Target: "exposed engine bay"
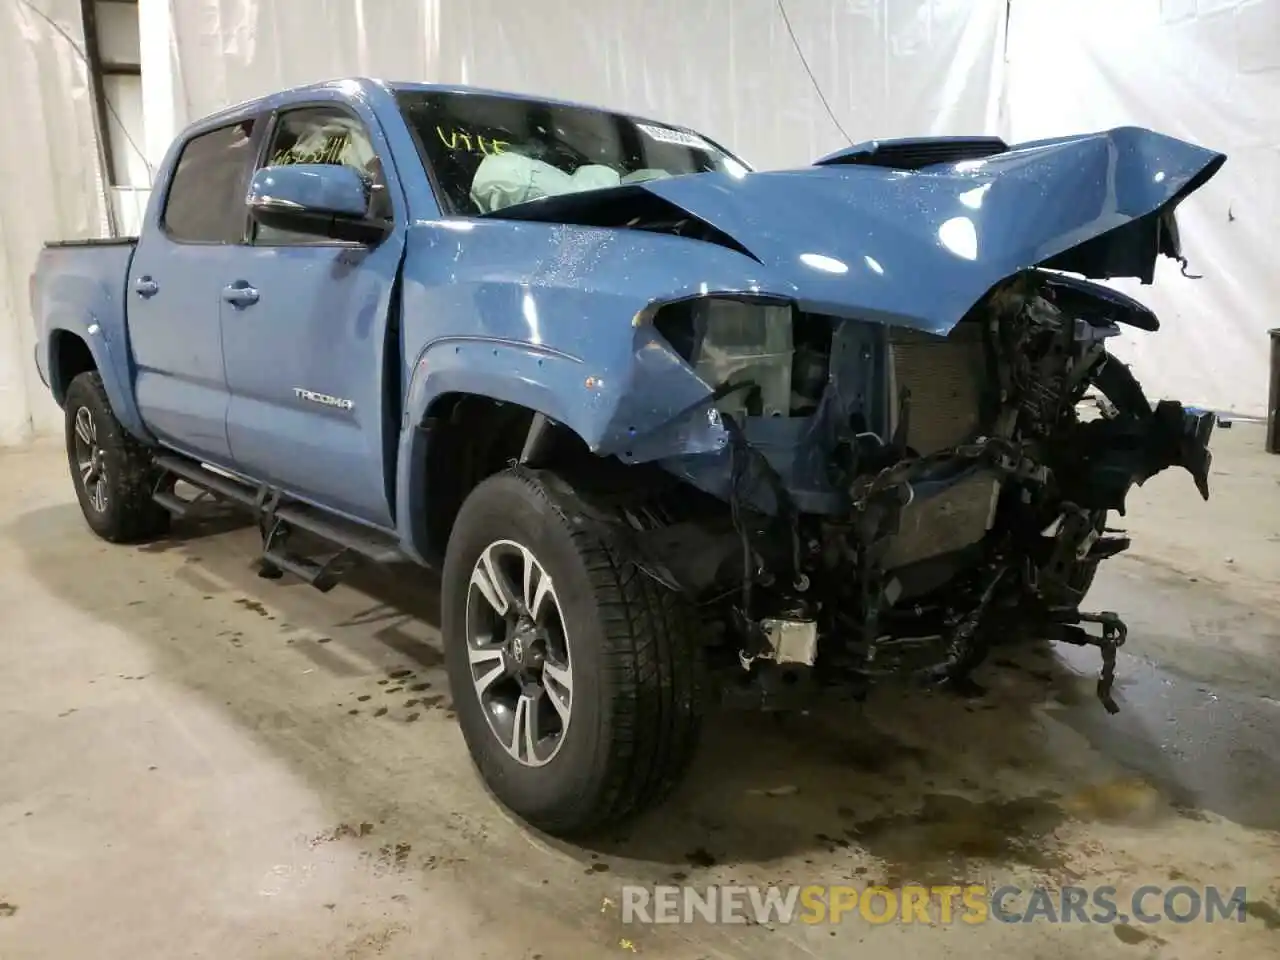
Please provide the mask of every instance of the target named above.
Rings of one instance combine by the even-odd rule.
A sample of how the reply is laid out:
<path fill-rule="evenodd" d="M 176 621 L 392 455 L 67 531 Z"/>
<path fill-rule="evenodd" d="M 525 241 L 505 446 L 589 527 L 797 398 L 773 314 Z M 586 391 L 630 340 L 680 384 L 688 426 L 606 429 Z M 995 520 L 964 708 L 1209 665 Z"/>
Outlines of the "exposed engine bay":
<path fill-rule="evenodd" d="M 886 677 L 960 685 L 993 645 L 1014 636 L 1031 635 L 1100 648 L 1103 664 L 1097 695 L 1111 712 L 1116 649 L 1126 637 L 1118 615 L 1080 611 L 1098 564 L 1130 545 L 1108 517 L 1124 514 L 1127 491 L 1170 465 L 1187 468 L 1206 500 L 1213 416 L 1167 401 L 1151 404 L 1127 368 L 1108 354 L 1104 342 L 1125 324 L 1153 331 L 1159 324 L 1144 306 L 1107 288 L 1048 271 L 1032 269 L 993 288 L 946 337 L 880 324 L 808 315 L 783 302 L 705 298 L 664 307 L 653 323 L 713 390 L 704 408 L 689 415 L 720 419 L 730 440 L 721 457 L 680 457 L 660 464 L 683 482 L 627 511 L 629 550 L 646 573 L 688 596 L 711 623 L 713 663 L 732 681 L 724 687 L 755 706 L 788 706 L 822 688 L 858 693 Z"/>

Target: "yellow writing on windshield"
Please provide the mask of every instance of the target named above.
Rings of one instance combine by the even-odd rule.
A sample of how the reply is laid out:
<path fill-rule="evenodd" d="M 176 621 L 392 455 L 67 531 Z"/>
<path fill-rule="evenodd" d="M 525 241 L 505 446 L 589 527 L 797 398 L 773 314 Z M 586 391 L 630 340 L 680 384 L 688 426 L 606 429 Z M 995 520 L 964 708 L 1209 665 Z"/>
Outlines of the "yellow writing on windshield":
<path fill-rule="evenodd" d="M 460 148 L 468 152 L 478 152 L 487 155 L 499 155 L 509 146 L 509 142 L 472 134 L 465 131 L 451 130 L 448 134 L 438 125 L 435 130 L 441 142 L 451 151 L 456 151 Z"/>

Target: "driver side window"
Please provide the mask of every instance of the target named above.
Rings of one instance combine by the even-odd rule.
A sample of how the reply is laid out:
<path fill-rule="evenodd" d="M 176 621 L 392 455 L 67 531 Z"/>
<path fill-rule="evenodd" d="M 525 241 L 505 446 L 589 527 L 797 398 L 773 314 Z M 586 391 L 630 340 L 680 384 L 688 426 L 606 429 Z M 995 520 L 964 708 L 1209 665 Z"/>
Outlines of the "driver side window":
<path fill-rule="evenodd" d="M 373 217 L 391 219 L 392 209 L 384 172 L 368 132 L 361 121 L 344 110 L 334 107 L 309 107 L 282 113 L 275 126 L 263 165 L 270 166 L 305 163 L 347 166 L 361 175 L 370 189 L 370 212 Z M 315 237 L 257 224 L 254 236 L 255 245 L 311 245 L 332 241 L 318 241 Z"/>

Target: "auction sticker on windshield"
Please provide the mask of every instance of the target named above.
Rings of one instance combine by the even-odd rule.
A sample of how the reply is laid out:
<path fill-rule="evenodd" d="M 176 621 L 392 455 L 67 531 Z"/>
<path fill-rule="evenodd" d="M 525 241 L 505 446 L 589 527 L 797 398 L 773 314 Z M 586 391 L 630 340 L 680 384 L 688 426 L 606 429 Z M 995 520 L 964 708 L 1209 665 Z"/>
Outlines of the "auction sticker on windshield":
<path fill-rule="evenodd" d="M 703 150 L 708 150 L 712 149 L 709 143 L 697 135 L 684 131 L 641 123 L 637 123 L 637 127 L 647 135 L 656 141 Z"/>

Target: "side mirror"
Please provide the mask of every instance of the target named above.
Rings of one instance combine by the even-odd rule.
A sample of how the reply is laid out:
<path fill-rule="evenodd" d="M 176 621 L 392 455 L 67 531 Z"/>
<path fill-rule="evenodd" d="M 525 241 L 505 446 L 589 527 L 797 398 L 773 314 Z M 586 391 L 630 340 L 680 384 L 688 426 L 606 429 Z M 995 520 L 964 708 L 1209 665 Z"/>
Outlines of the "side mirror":
<path fill-rule="evenodd" d="M 370 217 L 370 187 L 357 171 L 345 166 L 321 164 L 290 164 L 264 167 L 254 173 L 245 200 L 253 220 L 264 226 L 319 237 L 373 244 L 377 242 L 388 232 L 390 224 Z"/>

